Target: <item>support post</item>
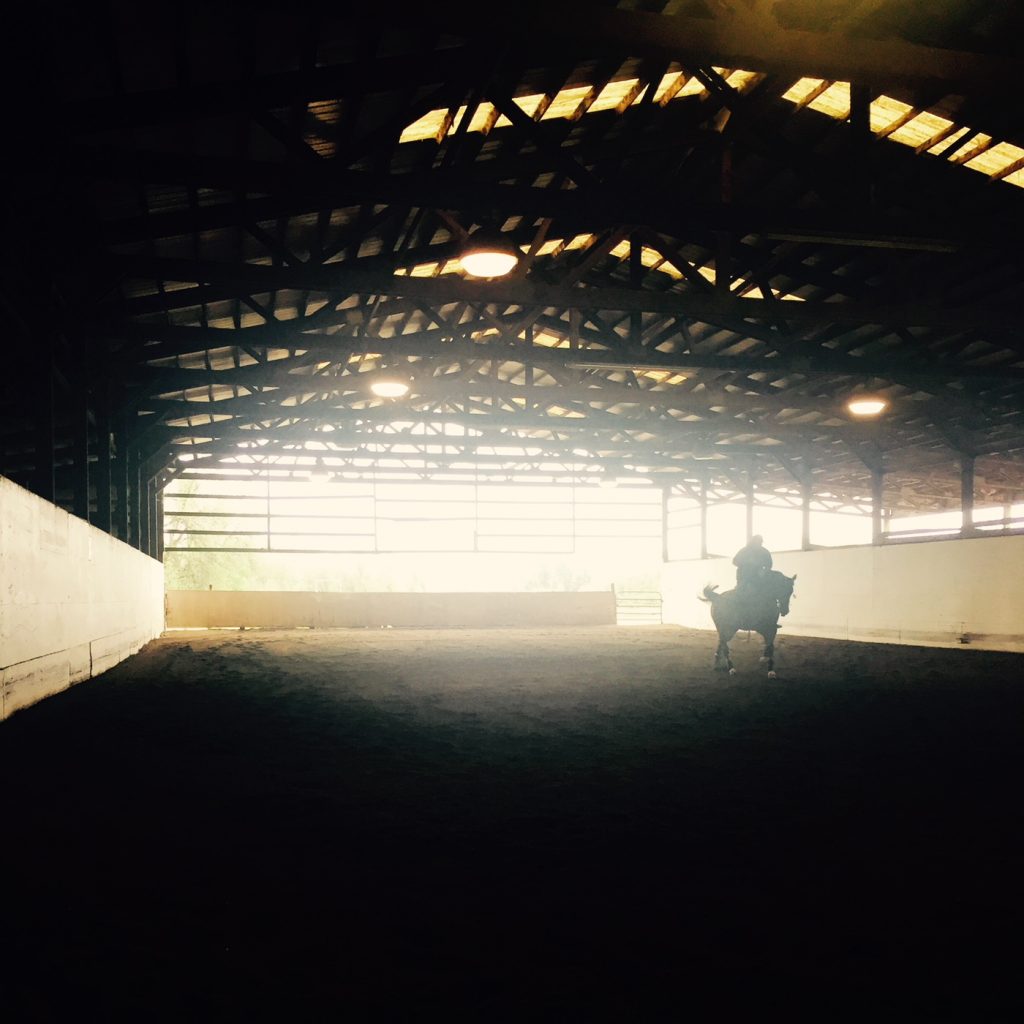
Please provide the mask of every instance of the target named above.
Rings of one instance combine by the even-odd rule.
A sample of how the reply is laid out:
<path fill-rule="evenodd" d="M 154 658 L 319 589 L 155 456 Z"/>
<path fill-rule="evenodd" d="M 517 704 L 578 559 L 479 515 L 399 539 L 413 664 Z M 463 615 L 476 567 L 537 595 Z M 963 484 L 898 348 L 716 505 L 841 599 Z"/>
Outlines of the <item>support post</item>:
<path fill-rule="evenodd" d="M 83 380 L 80 380 L 72 403 L 74 416 L 73 429 L 73 513 L 78 517 L 88 522 L 90 518 L 89 441 L 89 411 L 88 394 Z"/>
<path fill-rule="evenodd" d="M 41 349 L 36 366 L 37 380 L 35 410 L 35 446 L 32 490 L 38 495 L 51 503 L 55 501 L 54 430 L 54 393 L 52 343 L 50 336 L 39 338 Z"/>
<path fill-rule="evenodd" d="M 811 505 L 813 493 L 813 487 L 811 479 L 808 475 L 801 482 L 802 505 L 801 510 L 801 548 L 805 551 L 810 550 L 812 546 L 811 541 L 810 521 Z"/>
<path fill-rule="evenodd" d="M 864 208 L 869 210 L 875 205 L 875 194 L 871 147 L 875 139 L 870 126 L 870 108 L 873 90 L 868 86 L 854 82 L 850 88 L 850 121 L 852 141 L 851 163 L 854 168 L 858 179 L 859 195 Z"/>
<path fill-rule="evenodd" d="M 128 530 L 129 520 L 129 462 L 128 458 L 129 440 L 126 419 L 122 416 L 117 428 L 115 441 L 116 447 L 116 457 L 114 461 L 114 474 L 115 514 L 114 518 L 115 534 L 119 540 L 127 543 L 129 538 Z"/>
<path fill-rule="evenodd" d="M 149 484 L 150 496 L 149 508 L 150 514 L 150 533 L 149 554 L 156 560 L 159 556 L 159 535 L 160 527 L 159 504 L 159 482 L 157 478 L 153 478 Z"/>
<path fill-rule="evenodd" d="M 661 529 L 662 551 L 662 562 L 666 563 L 670 560 L 669 555 L 669 501 L 671 492 L 671 488 L 667 487 L 662 487 L 662 506 Z"/>
<path fill-rule="evenodd" d="M 700 504 L 700 558 L 703 560 L 708 558 L 708 480 L 707 471 L 701 473 Z"/>
<path fill-rule="evenodd" d="M 974 491 L 975 455 L 967 453 L 961 453 L 961 509 L 962 515 L 961 536 L 971 535 L 974 531 Z"/>
<path fill-rule="evenodd" d="M 724 231 L 715 231 L 715 274 L 714 289 L 717 294 L 726 296 L 730 294 L 732 251 L 731 235 Z"/>
<path fill-rule="evenodd" d="M 754 521 L 754 500 L 755 492 L 753 470 L 747 472 L 746 491 L 746 542 L 749 543 L 754 533 L 753 523 Z"/>
<path fill-rule="evenodd" d="M 151 554 L 150 548 L 151 528 L 152 483 L 144 477 L 140 468 L 138 501 L 139 517 L 138 535 L 137 537 L 139 550 L 146 554 Z"/>
<path fill-rule="evenodd" d="M 155 534 L 156 546 L 155 557 L 162 562 L 164 561 L 164 496 L 165 480 L 162 476 L 158 482 L 158 486 L 156 492 L 156 513 Z"/>
<path fill-rule="evenodd" d="M 883 496 L 884 470 L 879 468 L 871 470 L 872 498 L 872 544 L 879 545 L 884 541 L 883 516 Z"/>
<path fill-rule="evenodd" d="M 140 472 L 138 447 L 134 436 L 127 434 L 127 449 L 126 453 L 127 471 L 127 504 L 126 508 L 128 521 L 127 532 L 127 540 L 133 547 L 140 548 Z"/>
<path fill-rule="evenodd" d="M 642 260 L 642 244 L 638 235 L 634 232 L 630 237 L 630 260 L 629 264 L 630 282 L 632 288 L 641 288 L 644 271 Z M 641 345 L 642 325 L 642 313 L 637 310 L 630 313 L 629 343 L 634 350 L 639 350 Z"/>
<path fill-rule="evenodd" d="M 95 407 L 96 431 L 96 458 L 95 475 L 96 509 L 93 522 L 98 528 L 108 533 L 112 533 L 111 505 L 111 449 L 109 409 L 106 401 L 101 397 Z"/>

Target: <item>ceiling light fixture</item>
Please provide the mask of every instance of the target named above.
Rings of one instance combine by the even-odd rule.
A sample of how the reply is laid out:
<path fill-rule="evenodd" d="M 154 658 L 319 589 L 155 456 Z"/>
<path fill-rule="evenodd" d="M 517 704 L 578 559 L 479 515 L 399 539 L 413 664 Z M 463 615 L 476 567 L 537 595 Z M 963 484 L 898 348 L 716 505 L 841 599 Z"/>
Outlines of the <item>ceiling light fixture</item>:
<path fill-rule="evenodd" d="M 409 389 L 409 385 L 401 381 L 393 379 L 382 379 L 371 384 L 370 389 L 373 393 L 379 397 L 390 398 L 396 398 L 401 397 L 408 393 Z"/>
<path fill-rule="evenodd" d="M 518 264 L 522 255 L 509 238 L 499 231 L 488 228 L 479 228 L 469 238 L 460 258 L 461 267 L 470 277 L 485 278 L 494 278 L 507 276 Z"/>
<path fill-rule="evenodd" d="M 848 400 L 846 407 L 851 415 L 859 417 L 871 417 L 879 415 L 887 408 L 889 403 L 883 399 L 871 396 L 864 396 Z"/>

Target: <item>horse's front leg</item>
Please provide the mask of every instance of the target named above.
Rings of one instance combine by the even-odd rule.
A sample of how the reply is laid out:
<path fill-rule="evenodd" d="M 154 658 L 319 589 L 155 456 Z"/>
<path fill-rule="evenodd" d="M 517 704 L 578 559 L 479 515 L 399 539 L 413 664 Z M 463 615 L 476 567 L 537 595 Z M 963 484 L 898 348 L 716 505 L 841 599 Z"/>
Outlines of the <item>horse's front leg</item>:
<path fill-rule="evenodd" d="M 768 679 L 774 679 L 778 677 L 774 669 L 774 641 L 777 634 L 777 628 L 770 628 L 763 634 L 764 640 L 764 650 L 761 661 L 767 664 L 768 672 Z"/>

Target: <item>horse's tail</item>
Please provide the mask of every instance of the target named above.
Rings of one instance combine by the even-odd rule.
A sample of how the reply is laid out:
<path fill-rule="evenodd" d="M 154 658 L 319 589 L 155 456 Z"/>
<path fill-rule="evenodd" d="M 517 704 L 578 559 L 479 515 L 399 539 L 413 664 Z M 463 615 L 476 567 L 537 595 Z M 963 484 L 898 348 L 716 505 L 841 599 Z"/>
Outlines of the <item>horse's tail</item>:
<path fill-rule="evenodd" d="M 702 592 L 703 596 L 698 599 L 707 602 L 712 602 L 721 595 L 717 594 L 717 585 L 708 584 L 704 587 Z"/>

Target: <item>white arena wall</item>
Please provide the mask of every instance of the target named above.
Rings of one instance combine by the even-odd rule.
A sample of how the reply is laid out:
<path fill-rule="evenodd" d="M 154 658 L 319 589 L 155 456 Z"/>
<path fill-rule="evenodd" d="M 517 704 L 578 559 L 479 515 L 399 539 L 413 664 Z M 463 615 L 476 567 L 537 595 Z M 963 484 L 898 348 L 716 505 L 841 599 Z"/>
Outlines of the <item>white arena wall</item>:
<path fill-rule="evenodd" d="M 798 576 L 790 614 L 781 620 L 783 634 L 928 646 L 971 647 L 989 650 L 1024 651 L 1024 536 L 1003 536 L 773 553 L 776 569 Z M 707 583 L 718 584 L 721 591 L 733 588 L 736 574 L 729 557 L 667 563 L 662 570 L 663 621 L 695 628 L 712 629 L 709 607 L 697 597 Z"/>
<path fill-rule="evenodd" d="M 167 595 L 167 628 L 270 627 L 282 628 L 395 627 L 445 628 L 518 626 L 549 627 L 614 624 L 616 620 L 615 594 L 610 591 L 553 593 L 540 592 L 522 593 L 405 593 L 393 592 L 371 593 L 240 591 L 169 591 Z"/>
<path fill-rule="evenodd" d="M 164 575 L 161 563 L 0 476 L 0 718 L 111 668 L 164 630 Z"/>

